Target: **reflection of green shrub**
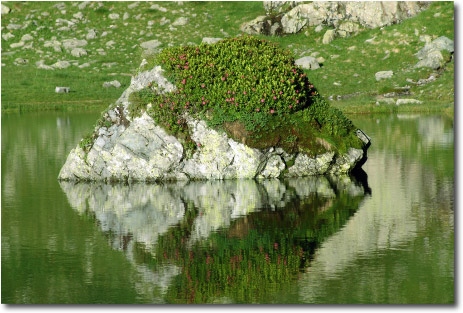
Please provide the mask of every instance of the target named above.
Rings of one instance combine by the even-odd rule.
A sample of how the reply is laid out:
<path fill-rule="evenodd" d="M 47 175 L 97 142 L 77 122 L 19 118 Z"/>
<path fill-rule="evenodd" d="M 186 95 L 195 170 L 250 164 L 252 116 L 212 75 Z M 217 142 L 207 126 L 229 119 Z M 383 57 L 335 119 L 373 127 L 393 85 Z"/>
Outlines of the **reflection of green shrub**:
<path fill-rule="evenodd" d="M 177 91 L 160 95 L 152 84 L 136 94 L 128 108 L 131 115 L 136 116 L 145 111 L 159 124 L 174 134 L 188 133 L 188 128 L 184 119 L 185 113 L 203 118 L 213 127 L 223 129 L 226 123 L 238 123 L 246 130 L 247 144 L 253 147 L 253 141 L 257 141 L 260 149 L 288 142 L 297 151 L 313 150 L 322 153 L 323 147 L 317 147 L 316 140 L 319 132 L 335 138 L 329 140 L 336 143 L 354 131 L 354 125 L 339 111 L 330 107 L 319 95 L 302 70 L 294 64 L 294 59 L 289 52 L 278 48 L 276 44 L 250 36 L 243 36 L 238 38 L 227 39 L 211 45 L 205 44 L 165 49 L 155 57 L 153 63 L 162 65 L 171 81 L 176 85 Z M 287 132 L 286 126 L 294 126 L 293 134 Z M 301 112 L 303 112 L 305 123 L 301 123 Z M 230 132 L 231 137 L 237 139 L 234 132 Z M 296 135 L 304 132 L 308 136 Z M 287 140 L 286 136 L 292 136 Z"/>
<path fill-rule="evenodd" d="M 314 250 L 327 237 L 339 230 L 356 210 L 363 196 L 353 197 L 340 193 L 335 200 L 314 196 L 307 199 L 294 201 L 281 210 L 271 211 L 264 210 L 233 221 L 230 226 L 213 233 L 207 238 L 191 243 L 191 234 L 194 220 L 202 213 L 192 203 L 188 203 L 184 219 L 177 227 L 170 228 L 168 232 L 158 237 L 154 257 L 141 248 L 135 250 L 135 260 L 148 265 L 154 269 L 173 263 L 183 270 L 177 275 L 169 287 L 166 297 L 167 302 L 207 303 L 224 296 L 231 298 L 234 302 L 251 303 L 256 299 L 261 299 L 288 287 L 297 277 L 301 270 L 308 266 Z"/>

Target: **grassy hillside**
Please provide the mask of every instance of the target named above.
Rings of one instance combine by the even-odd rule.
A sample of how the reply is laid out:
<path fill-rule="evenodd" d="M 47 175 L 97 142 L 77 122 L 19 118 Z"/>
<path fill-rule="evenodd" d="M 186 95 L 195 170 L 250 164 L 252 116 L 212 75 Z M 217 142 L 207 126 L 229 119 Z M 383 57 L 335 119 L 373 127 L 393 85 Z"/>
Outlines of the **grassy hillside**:
<path fill-rule="evenodd" d="M 233 37 L 241 33 L 239 28 L 242 23 L 265 13 L 261 2 L 185 2 L 181 5 L 176 2 L 141 2 L 135 8 L 127 8 L 134 2 L 110 2 L 92 3 L 84 8 L 80 7 L 81 2 L 2 2 L 13 10 L 2 17 L 1 24 L 2 28 L 2 111 L 61 109 L 100 109 L 115 101 L 130 82 L 130 75 L 135 73 L 142 57 L 141 43 L 155 39 L 161 42 L 160 48 L 200 43 L 203 37 Z M 347 112 L 389 111 L 394 110 L 453 110 L 454 92 L 453 86 L 454 66 L 453 60 L 439 73 L 436 81 L 423 86 L 417 86 L 406 81 L 429 77 L 434 71 L 425 69 L 415 70 L 412 66 L 418 61 L 414 54 L 425 45 L 419 37 L 425 34 L 435 38 L 443 35 L 453 39 L 453 2 L 438 2 L 417 16 L 397 25 L 361 32 L 357 35 L 346 38 L 336 38 L 330 45 L 322 45 L 321 40 L 326 29 L 318 33 L 312 28 L 305 29 L 299 34 L 270 39 L 293 52 L 296 58 L 316 52 L 326 60 L 320 69 L 306 72 L 310 80 L 325 98 L 333 97 L 331 103 Z M 410 85 L 408 97 L 424 101 L 422 105 L 376 105 L 376 96 Z M 74 38 L 87 40 L 87 56 L 74 57 L 64 49 L 57 53 L 53 47 L 44 47 L 45 42 L 53 40 L 60 41 Z M 46 66 L 61 60 L 69 61 L 72 65 L 65 69 L 46 70 L 37 68 L 36 62 L 44 59 Z M 375 82 L 375 72 L 391 69 L 395 73 L 392 79 Z M 34 38 L 22 47 L 12 48 L 11 44 L 19 42 L 22 36 L 28 34 Z M 72 91 L 68 94 L 56 94 L 53 89 L 57 86 L 70 86 Z M 121 83 L 121 87 L 102 88 L 102 82 L 116 80 Z M 171 26 L 180 17 L 189 18 L 185 26 Z M 95 40 L 86 38 L 89 29 L 94 29 L 97 33 Z M 14 65 L 17 58 L 27 59 L 28 64 Z M 6 29 L 9 24 L 21 25 L 21 29 Z M 110 19 L 109 14 L 119 13 L 119 19 Z M 15 37 L 5 40 L 3 36 L 9 32 Z M 72 16 L 82 12 L 82 19 Z M 364 42 L 375 37 L 372 44 Z M 89 67 L 78 68 L 87 62 Z M 123 18 L 124 13 L 130 14 L 127 18 Z"/>

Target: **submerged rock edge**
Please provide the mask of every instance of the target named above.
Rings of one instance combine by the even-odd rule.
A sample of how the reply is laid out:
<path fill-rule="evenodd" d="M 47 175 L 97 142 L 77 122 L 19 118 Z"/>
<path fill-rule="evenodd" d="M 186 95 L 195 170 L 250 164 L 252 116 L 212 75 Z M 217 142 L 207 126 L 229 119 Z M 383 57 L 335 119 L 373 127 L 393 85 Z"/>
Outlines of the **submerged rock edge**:
<path fill-rule="evenodd" d="M 370 138 L 359 129 L 356 134 L 365 144 L 363 149 L 350 148 L 345 154 L 336 157 L 333 151 L 312 157 L 302 153 L 288 154 L 283 149 L 275 147 L 259 150 L 238 142 L 207 126 L 206 122 L 187 116 L 186 120 L 191 131 L 191 136 L 198 146 L 197 150 L 190 158 L 186 158 L 184 148 L 177 138 L 166 133 L 164 129 L 156 124 L 152 118 L 145 113 L 141 117 L 129 118 L 127 109 L 130 94 L 143 88 L 154 81 L 162 92 L 172 92 L 176 89 L 163 75 L 163 70 L 159 65 L 150 70 L 141 72 L 132 79 L 130 85 L 116 102 L 117 107 L 111 107 L 106 113 L 113 123 L 110 127 L 102 126 L 95 129 L 97 136 L 91 149 L 86 154 L 79 145 L 71 151 L 57 178 L 64 181 L 160 181 L 251 178 L 299 177 L 330 174 L 341 175 L 350 173 L 353 169 L 362 165 L 366 159 L 366 151 L 370 144 Z"/>

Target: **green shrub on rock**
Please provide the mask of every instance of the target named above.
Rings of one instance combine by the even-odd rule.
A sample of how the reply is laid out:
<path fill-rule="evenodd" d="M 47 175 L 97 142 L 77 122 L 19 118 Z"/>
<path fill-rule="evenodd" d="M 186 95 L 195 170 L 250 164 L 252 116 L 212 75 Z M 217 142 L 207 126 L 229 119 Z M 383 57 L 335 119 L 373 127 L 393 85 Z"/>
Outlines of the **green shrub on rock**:
<path fill-rule="evenodd" d="M 129 111 L 132 116 L 136 116 L 145 111 L 158 123 L 174 134 L 188 133 L 185 114 L 202 117 L 212 126 L 225 130 L 232 137 L 252 146 L 262 148 L 277 145 L 295 152 L 313 150 L 320 153 L 327 147 L 314 142 L 317 137 L 335 136 L 351 137 L 355 126 L 339 111 L 330 107 L 319 95 L 301 68 L 295 65 L 291 52 L 280 49 L 276 44 L 250 36 L 243 36 L 237 38 L 227 39 L 214 44 L 205 44 L 164 49 L 154 60 L 154 64 L 160 64 L 166 71 L 166 76 L 178 89 L 172 93 L 159 93 L 156 86 L 151 85 L 132 96 Z M 330 139 L 337 147 L 342 140 Z"/>

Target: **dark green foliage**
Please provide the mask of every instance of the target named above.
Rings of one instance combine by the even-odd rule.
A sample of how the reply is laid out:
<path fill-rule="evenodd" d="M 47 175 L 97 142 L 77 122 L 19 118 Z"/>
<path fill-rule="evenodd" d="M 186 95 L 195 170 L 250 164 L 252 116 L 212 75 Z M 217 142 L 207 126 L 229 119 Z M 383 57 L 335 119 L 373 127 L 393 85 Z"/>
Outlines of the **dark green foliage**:
<path fill-rule="evenodd" d="M 212 45 L 205 44 L 195 47 L 190 46 L 184 47 L 165 49 L 157 57 L 157 61 L 176 78 L 179 104 L 184 104 L 196 105 L 200 108 L 212 108 L 219 106 L 233 112 L 241 111 L 250 112 L 260 111 L 266 113 L 276 112 L 283 113 L 288 113 L 296 111 L 305 107 L 311 92 L 311 86 L 306 76 L 301 69 L 294 65 L 294 59 L 290 56 L 290 52 L 279 49 L 275 44 L 249 36 L 238 38 L 228 39 Z"/>
<path fill-rule="evenodd" d="M 228 123 L 237 122 L 244 126 L 243 131 L 252 138 L 244 141 L 252 146 L 254 139 L 259 139 L 259 144 L 255 147 L 264 148 L 276 145 L 289 146 L 292 151 L 310 151 L 314 146 L 315 135 L 323 138 L 323 133 L 329 136 L 347 136 L 354 128 L 353 124 L 338 110 L 330 107 L 319 95 L 302 70 L 294 64 L 294 59 L 289 52 L 278 48 L 276 44 L 250 36 L 244 36 L 237 38 L 227 39 L 212 45 L 206 44 L 165 49 L 155 57 L 154 64 L 161 64 L 166 71 L 166 77 L 176 85 L 177 91 L 165 94 L 151 84 L 131 97 L 131 103 L 128 109 L 132 116 L 137 116 L 145 111 L 159 124 L 166 128 L 168 132 L 176 135 L 189 133 L 184 114 L 198 116 L 207 121 L 211 127 L 227 130 L 222 127 Z M 294 133 L 285 134 L 285 127 L 292 127 Z M 304 133 L 303 140 L 298 140 L 299 133 Z M 315 149 L 320 153 L 324 149 Z M 330 140 L 335 143 L 340 140 Z M 273 134 L 278 131 L 278 135 Z"/>
<path fill-rule="evenodd" d="M 307 121 L 315 121 L 321 126 L 322 130 L 324 130 L 329 134 L 335 136 L 347 136 L 349 132 L 355 128 L 353 124 L 341 111 L 334 107 L 332 107 L 323 99 L 319 96 L 317 96 L 312 98 L 313 102 L 308 110 L 304 111 L 304 119 Z"/>

